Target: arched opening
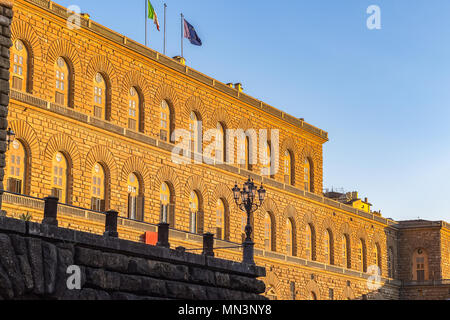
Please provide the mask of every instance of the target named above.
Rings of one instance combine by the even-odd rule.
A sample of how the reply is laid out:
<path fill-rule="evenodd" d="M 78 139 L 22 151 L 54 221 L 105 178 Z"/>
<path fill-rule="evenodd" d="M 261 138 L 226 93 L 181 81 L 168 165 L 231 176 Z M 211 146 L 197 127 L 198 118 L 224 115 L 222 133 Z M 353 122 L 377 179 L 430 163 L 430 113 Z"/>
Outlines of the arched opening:
<path fill-rule="evenodd" d="M 307 157 L 306 159 L 305 157 L 304 168 L 304 190 L 308 192 L 314 192 L 313 183 L 313 168 L 311 159 Z"/>
<path fill-rule="evenodd" d="M 306 227 L 305 237 L 306 235 L 305 243 L 305 249 L 306 259 L 314 261 L 315 259 L 316 261 L 316 255 L 315 234 L 315 230 L 313 225 L 311 224 L 307 224 Z"/>
<path fill-rule="evenodd" d="M 171 185 L 167 182 L 161 183 L 160 192 L 160 222 L 169 224 L 171 228 L 175 228 L 175 203 Z"/>
<path fill-rule="evenodd" d="M 193 152 L 202 153 L 202 144 L 201 129 L 202 131 L 201 124 L 201 120 L 199 116 L 196 112 L 192 111 L 190 114 L 189 128 L 191 135 L 190 150 Z"/>
<path fill-rule="evenodd" d="M 169 142 L 171 139 L 171 127 L 172 123 L 171 118 L 171 112 L 170 107 L 167 101 L 166 100 L 162 100 L 160 107 L 160 139 L 163 141 Z"/>
<path fill-rule="evenodd" d="M 325 261 L 327 264 L 334 265 L 334 254 L 333 256 L 334 248 L 334 244 L 332 232 L 330 229 L 326 229 L 324 233 L 324 253 Z"/>
<path fill-rule="evenodd" d="M 24 193 L 25 184 L 26 178 L 27 167 L 28 161 L 27 152 L 23 144 L 16 138 L 11 144 L 11 148 L 7 151 L 6 162 L 6 166 L 5 175 L 7 183 L 7 191 L 18 194 Z"/>
<path fill-rule="evenodd" d="M 131 173 L 128 177 L 128 218 L 132 220 L 143 221 L 144 219 L 144 197 L 142 193 L 142 189 L 141 182 L 137 174 L 138 173 Z"/>
<path fill-rule="evenodd" d="M 60 203 L 67 203 L 68 201 L 67 192 L 68 194 L 68 162 L 65 156 L 61 152 L 57 152 L 54 156 L 52 162 L 52 172 L 51 195 L 58 198 Z"/>
<path fill-rule="evenodd" d="M 294 256 L 296 255 L 295 240 L 295 229 L 294 224 L 291 218 L 286 219 L 286 254 L 289 255 Z"/>
<path fill-rule="evenodd" d="M 348 268 L 346 269 L 351 269 L 351 253 L 350 238 L 348 234 L 344 234 L 342 238 L 342 259 L 343 267 Z"/>
<path fill-rule="evenodd" d="M 424 249 L 420 248 L 418 248 L 413 252 L 412 261 L 413 266 L 412 267 L 412 280 L 422 282 L 420 281 L 425 281 L 429 280 L 428 259 L 428 254 Z"/>
<path fill-rule="evenodd" d="M 93 80 L 93 86 L 94 90 L 93 95 L 94 116 L 101 119 L 106 119 L 106 109 L 107 97 L 106 99 L 107 87 L 106 82 L 102 74 L 97 73 Z"/>
<path fill-rule="evenodd" d="M 223 163 L 225 163 L 226 159 L 226 143 L 227 145 L 226 138 L 226 131 L 225 126 L 223 123 L 219 122 L 217 124 L 217 133 L 216 146 L 215 150 L 214 155 L 216 162 Z"/>
<path fill-rule="evenodd" d="M 30 56 L 27 48 L 25 44 L 20 40 L 16 40 L 14 43 L 10 53 L 11 55 L 12 61 L 10 69 L 10 77 L 11 85 L 12 89 L 19 91 L 28 92 L 29 67 L 30 63 L 29 62 Z"/>
<path fill-rule="evenodd" d="M 92 175 L 91 198 L 91 210 L 96 211 L 104 212 L 106 205 L 106 178 L 105 171 L 102 165 L 96 162 L 92 169 Z"/>
<path fill-rule="evenodd" d="M 130 87 L 128 94 L 128 129 L 132 130 L 137 131 L 143 132 L 144 124 L 141 120 L 141 111 L 143 108 L 142 103 L 142 99 L 139 90 L 135 87 Z"/>
<path fill-rule="evenodd" d="M 56 80 L 55 89 L 55 103 L 65 107 L 69 107 L 70 97 L 70 82 L 71 77 L 70 70 L 69 66 L 67 62 L 63 57 L 59 57 L 55 63 L 55 82 Z"/>
<path fill-rule="evenodd" d="M 295 177 L 293 162 L 294 164 L 292 153 L 290 150 L 286 150 L 284 154 L 284 159 L 283 164 L 284 162 L 284 183 L 287 184 L 291 185 L 295 185 L 294 175 Z"/>
<path fill-rule="evenodd" d="M 227 202 L 223 199 L 219 199 L 217 200 L 216 209 L 216 237 L 219 239 L 225 240 L 229 240 L 228 230 L 227 223 L 228 210 L 228 206 Z"/>
<path fill-rule="evenodd" d="M 190 222 L 189 231 L 192 233 L 202 234 L 203 232 L 204 224 L 203 226 L 204 220 L 202 208 L 202 200 L 198 191 L 194 190 L 190 192 L 189 206 L 190 218 Z"/>
<path fill-rule="evenodd" d="M 358 270 L 362 272 L 367 272 L 367 253 L 366 244 L 364 239 L 359 239 L 358 244 L 358 249 L 357 253 L 358 261 Z"/>

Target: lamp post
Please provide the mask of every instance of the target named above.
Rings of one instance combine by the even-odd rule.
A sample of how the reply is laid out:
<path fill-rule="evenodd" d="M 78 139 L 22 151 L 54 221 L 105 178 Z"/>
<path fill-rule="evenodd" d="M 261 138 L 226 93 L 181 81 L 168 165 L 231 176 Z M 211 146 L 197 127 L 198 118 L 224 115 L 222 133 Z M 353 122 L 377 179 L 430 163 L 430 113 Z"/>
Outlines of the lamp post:
<path fill-rule="evenodd" d="M 238 186 L 237 183 L 233 189 L 234 199 L 236 203 L 240 210 L 245 211 L 247 215 L 247 224 L 245 228 L 246 238 L 243 244 L 243 263 L 255 265 L 254 258 L 254 243 L 251 238 L 251 235 L 253 230 L 251 224 L 251 214 L 259 209 L 262 205 L 265 199 L 266 191 L 261 183 L 261 188 L 258 188 L 250 177 L 247 182 L 244 183 L 242 191 Z"/>

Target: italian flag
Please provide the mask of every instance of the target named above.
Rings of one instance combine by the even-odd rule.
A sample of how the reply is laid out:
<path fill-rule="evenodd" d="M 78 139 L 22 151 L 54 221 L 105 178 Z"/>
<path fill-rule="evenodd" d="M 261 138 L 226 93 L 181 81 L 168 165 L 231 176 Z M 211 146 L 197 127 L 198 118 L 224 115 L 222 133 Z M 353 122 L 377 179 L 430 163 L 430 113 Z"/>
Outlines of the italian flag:
<path fill-rule="evenodd" d="M 154 21 L 154 23 L 156 26 L 158 31 L 160 31 L 160 28 L 158 20 L 157 15 L 150 1 L 151 0 L 148 0 L 148 18 Z"/>

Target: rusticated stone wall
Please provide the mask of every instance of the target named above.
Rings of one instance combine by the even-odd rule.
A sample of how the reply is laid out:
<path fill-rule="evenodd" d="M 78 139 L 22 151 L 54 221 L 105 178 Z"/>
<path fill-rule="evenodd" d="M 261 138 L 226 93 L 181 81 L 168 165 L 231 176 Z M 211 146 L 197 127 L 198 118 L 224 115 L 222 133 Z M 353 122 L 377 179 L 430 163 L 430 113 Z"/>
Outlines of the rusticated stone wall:
<path fill-rule="evenodd" d="M 265 292 L 265 284 L 256 278 L 265 276 L 265 269 L 240 263 L 162 248 L 45 225 L 2 217 L 0 221 L 0 299 L 34 299 L 75 300 L 81 299 L 98 300 L 153 300 L 157 299 L 208 300 L 265 300 L 260 294 Z M 67 289 L 67 280 L 72 274 L 67 273 L 68 267 L 75 265 L 81 269 L 81 290 L 71 290 Z"/>
<path fill-rule="evenodd" d="M 10 52 L 9 50 L 12 45 L 11 36 L 11 22 L 13 14 L 12 7 L 12 2 L 3 0 L 1 0 L 0 3 L 0 217 L 2 214 L 1 210 L 2 202 L 2 196 L 4 187 L 3 183 L 4 175 L 4 169 L 6 165 L 5 160 L 5 153 L 7 149 L 6 136 L 6 130 L 8 126 L 8 121 L 7 121 L 10 87 L 9 82 L 10 56 Z"/>

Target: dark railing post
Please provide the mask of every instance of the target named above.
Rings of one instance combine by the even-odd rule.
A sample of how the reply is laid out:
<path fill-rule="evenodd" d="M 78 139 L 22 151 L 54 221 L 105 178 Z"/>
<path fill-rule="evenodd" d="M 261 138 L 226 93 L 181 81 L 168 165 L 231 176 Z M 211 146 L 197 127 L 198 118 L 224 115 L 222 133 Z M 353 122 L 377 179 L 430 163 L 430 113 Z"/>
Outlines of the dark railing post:
<path fill-rule="evenodd" d="M 112 210 L 105 212 L 106 216 L 105 229 L 104 236 L 116 238 L 118 238 L 117 225 L 118 216 L 118 212 L 113 210 Z"/>
<path fill-rule="evenodd" d="M 44 218 L 42 222 L 42 224 L 50 225 L 54 226 L 58 226 L 57 214 L 58 204 L 59 199 L 55 197 L 51 196 L 44 198 L 45 203 L 44 212 Z"/>
<path fill-rule="evenodd" d="M 203 235 L 203 255 L 207 256 L 214 257 L 214 234 L 210 233 L 207 233 Z"/>
<path fill-rule="evenodd" d="M 251 265 L 255 265 L 254 256 L 254 242 L 250 239 L 246 239 L 243 244 L 243 263 Z"/>
<path fill-rule="evenodd" d="M 170 248 L 169 237 L 169 224 L 165 223 L 161 223 L 159 224 L 158 225 L 158 239 L 157 246 L 161 247 Z"/>

